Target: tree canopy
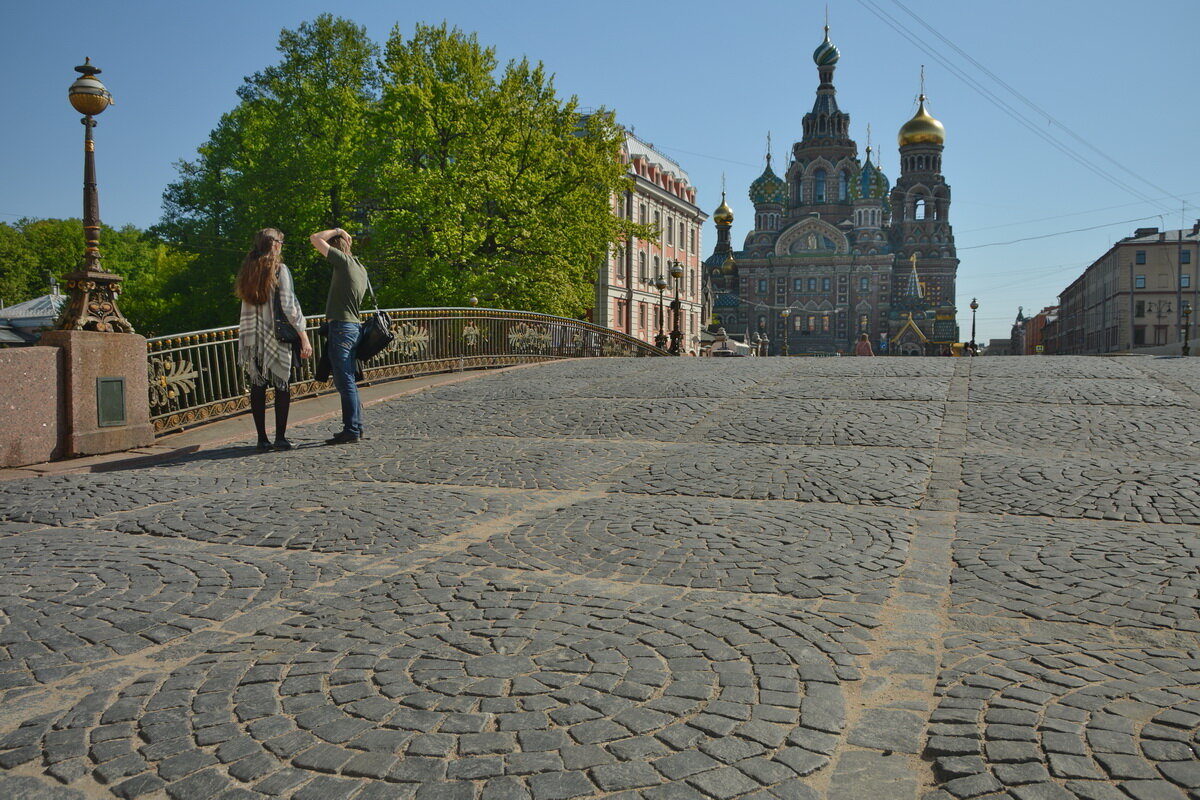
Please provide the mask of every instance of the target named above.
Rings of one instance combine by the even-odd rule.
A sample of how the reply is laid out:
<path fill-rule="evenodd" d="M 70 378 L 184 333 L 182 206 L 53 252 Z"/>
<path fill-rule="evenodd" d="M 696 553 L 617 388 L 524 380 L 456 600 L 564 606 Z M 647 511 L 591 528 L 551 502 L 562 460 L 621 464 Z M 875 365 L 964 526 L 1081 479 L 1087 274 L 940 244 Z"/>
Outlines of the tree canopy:
<path fill-rule="evenodd" d="M 178 315 L 189 293 L 183 277 L 194 259 L 193 255 L 183 252 L 132 226 L 115 229 L 102 225 L 101 237 L 102 269 L 122 275 L 121 309 L 139 333 L 150 336 L 180 331 Z M 82 259 L 84 244 L 82 220 L 74 219 L 22 219 L 14 224 L 0 223 L 0 305 L 10 305 L 49 293 L 51 282 L 78 268 Z"/>
<path fill-rule="evenodd" d="M 395 27 L 381 48 L 370 40 L 364 28 L 329 14 L 279 35 L 280 62 L 244 80 L 236 107 L 225 114 L 193 159 L 178 163 L 178 179 L 167 187 L 158 235 L 197 256 L 185 271 L 196 306 L 179 316 L 197 328 L 231 323 L 237 316 L 230 292 L 233 277 L 256 229 L 276 226 L 285 232 L 284 260 L 292 268 L 305 313 L 321 313 L 329 269 L 306 242 L 308 233 L 340 225 L 356 235 L 355 253 L 368 265 L 381 302 L 388 305 L 463 305 L 474 294 L 486 305 L 578 316 L 590 306 L 595 271 L 609 248 L 631 233 L 611 212 L 611 199 L 628 181 L 620 159 L 621 131 L 610 111 L 581 114 L 576 98 L 560 99 L 544 66 L 520 59 L 500 67 L 494 51 L 456 28 L 418 24 L 410 37 Z"/>

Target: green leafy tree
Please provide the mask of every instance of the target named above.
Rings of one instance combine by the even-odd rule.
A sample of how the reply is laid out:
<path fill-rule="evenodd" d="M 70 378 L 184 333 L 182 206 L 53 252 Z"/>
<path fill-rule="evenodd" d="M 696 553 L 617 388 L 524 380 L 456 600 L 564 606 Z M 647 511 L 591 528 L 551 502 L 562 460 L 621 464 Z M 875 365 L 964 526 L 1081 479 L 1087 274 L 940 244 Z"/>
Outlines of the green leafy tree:
<path fill-rule="evenodd" d="M 247 78 L 238 92 L 240 103 L 222 118 L 194 160 L 178 164 L 179 178 L 164 192 L 164 217 L 156 231 L 198 256 L 185 272 L 199 292 L 196 304 L 184 313 L 192 326 L 207 327 L 235 322 L 238 308 L 232 298 L 232 281 L 256 231 L 264 227 L 279 227 L 286 235 L 284 259 L 294 273 L 300 298 L 307 313 L 320 313 L 329 274 L 307 242 L 307 234 L 337 225 L 350 227 L 350 215 L 362 206 L 358 190 L 366 136 L 366 116 L 376 97 L 378 49 L 362 27 L 327 14 L 279 35 L 281 62 Z"/>
<path fill-rule="evenodd" d="M 322 311 L 329 269 L 307 244 L 308 233 L 338 225 L 359 234 L 356 252 L 370 268 L 383 303 L 399 305 L 458 305 L 474 294 L 488 304 L 576 316 L 590 305 L 595 271 L 606 250 L 632 233 L 649 238 L 649 230 L 619 221 L 611 212 L 611 196 L 627 186 L 618 151 L 622 134 L 609 111 L 581 115 L 575 99 L 560 100 L 544 68 L 524 60 L 499 68 L 493 51 L 457 29 L 420 25 L 410 40 L 394 29 L 382 53 L 353 22 L 326 15 L 280 35 L 281 62 L 246 79 L 236 107 L 224 115 L 194 159 L 178 164 L 179 179 L 166 188 L 160 236 L 197 256 L 166 281 L 167 290 L 186 286 L 192 301 L 175 315 L 179 323 L 197 329 L 236 322 L 237 309 L 231 298 L 232 279 L 256 230 L 272 225 L 286 232 L 284 259 L 294 273 L 301 302 L 308 314 Z"/>
<path fill-rule="evenodd" d="M 187 294 L 166 289 L 169 282 L 183 272 L 194 256 L 174 248 L 133 226 L 117 229 L 102 225 L 100 238 L 101 268 L 122 277 L 121 310 L 140 334 L 153 335 L 178 331 L 176 318 Z M 0 224 L 0 287 L 0 296 L 8 305 L 48 293 L 51 279 L 60 280 L 81 265 L 84 248 L 82 220 L 75 219 L 23 219 L 14 225 Z"/>
<path fill-rule="evenodd" d="M 372 223 L 373 247 L 388 271 L 386 299 L 414 305 L 460 305 L 474 294 L 490 305 L 576 316 L 590 306 L 595 272 L 607 249 L 631 233 L 612 213 L 611 196 L 626 187 L 625 171 L 619 159 L 621 132 L 609 111 L 580 115 L 576 98 L 560 101 L 543 66 L 514 60 L 500 70 L 493 49 L 481 47 L 475 36 L 443 26 L 419 25 L 408 40 L 395 28 L 385 48 L 382 96 L 373 121 L 377 139 Z"/>

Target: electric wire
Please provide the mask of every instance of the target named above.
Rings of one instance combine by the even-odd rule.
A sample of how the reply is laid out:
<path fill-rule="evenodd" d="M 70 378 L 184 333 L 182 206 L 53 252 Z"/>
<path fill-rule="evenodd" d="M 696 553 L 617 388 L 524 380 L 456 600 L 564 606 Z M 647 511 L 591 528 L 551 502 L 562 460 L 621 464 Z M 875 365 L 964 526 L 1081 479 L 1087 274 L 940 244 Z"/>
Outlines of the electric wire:
<path fill-rule="evenodd" d="M 1053 116 L 1052 114 L 1036 104 L 938 31 L 899 0 L 891 1 L 937 38 L 1024 104 L 1068 135 L 1116 167 L 1163 195 L 1182 202 L 1182 198 L 1156 185 L 1140 174 L 1121 164 Z"/>
<path fill-rule="evenodd" d="M 927 54 L 952 74 L 1005 112 L 1010 117 L 1069 158 L 1098 176 L 1149 204 L 1159 208 L 1166 208 L 1138 189 L 1071 149 L 1030 120 L 1017 109 L 983 85 L 964 70 L 943 56 L 897 19 L 876 4 L 875 0 L 857 0 L 861 5 L 919 49 Z"/>

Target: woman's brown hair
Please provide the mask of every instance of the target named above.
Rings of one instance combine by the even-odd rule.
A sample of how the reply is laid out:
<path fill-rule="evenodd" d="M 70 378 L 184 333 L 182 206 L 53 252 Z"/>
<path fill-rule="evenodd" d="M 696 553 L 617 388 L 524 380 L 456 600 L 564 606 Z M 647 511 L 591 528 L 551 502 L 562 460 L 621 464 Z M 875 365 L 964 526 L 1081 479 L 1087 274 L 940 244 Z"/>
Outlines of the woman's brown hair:
<path fill-rule="evenodd" d="M 281 246 L 284 239 L 283 235 L 278 229 L 264 228 L 256 234 L 254 245 L 244 259 L 235 282 L 235 294 L 241 299 L 253 305 L 262 305 L 270 300 L 278 281 L 279 252 L 273 247 L 277 241 Z"/>

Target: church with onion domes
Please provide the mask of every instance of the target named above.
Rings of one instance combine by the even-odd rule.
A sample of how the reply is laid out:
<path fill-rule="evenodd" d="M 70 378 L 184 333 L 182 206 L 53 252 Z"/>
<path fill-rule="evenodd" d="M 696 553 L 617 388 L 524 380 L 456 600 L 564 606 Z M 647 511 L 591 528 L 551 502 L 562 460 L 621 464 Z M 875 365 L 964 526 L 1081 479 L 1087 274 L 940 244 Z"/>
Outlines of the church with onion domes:
<path fill-rule="evenodd" d="M 863 158 L 850 134 L 850 116 L 839 108 L 833 76 L 840 56 L 825 27 L 825 38 L 813 55 L 819 79 L 813 109 L 804 116 L 802 140 L 793 143 L 783 175 L 775 173 L 769 143 L 765 169 L 748 187 L 755 214 L 740 250 L 731 244 L 734 216 L 722 192 L 722 204 L 712 213 L 718 239 L 704 266 L 707 312 L 713 324 L 773 355 L 852 353 L 860 335 L 866 333 L 878 355 L 939 355 L 959 339 L 955 308 L 955 285 L 958 262 L 949 215 L 952 194 L 942 172 L 945 127 L 927 112 L 923 86 L 916 115 L 899 128 L 900 175 L 892 187 L 869 143 Z"/>

